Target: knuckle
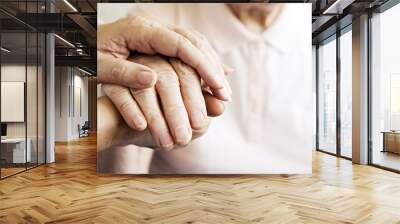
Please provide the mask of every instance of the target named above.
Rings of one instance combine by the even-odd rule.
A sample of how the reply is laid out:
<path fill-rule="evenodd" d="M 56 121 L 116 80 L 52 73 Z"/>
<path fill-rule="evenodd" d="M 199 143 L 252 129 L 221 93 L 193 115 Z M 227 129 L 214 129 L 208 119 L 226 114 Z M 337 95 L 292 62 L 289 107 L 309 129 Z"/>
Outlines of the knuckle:
<path fill-rule="evenodd" d="M 195 131 L 196 134 L 202 135 L 207 132 L 208 128 L 208 125 L 206 124 L 203 125 L 203 126 L 192 130 Z"/>
<path fill-rule="evenodd" d="M 123 60 L 117 60 L 114 64 L 111 71 L 111 75 L 117 79 L 122 79 L 125 75 L 127 71 L 127 67 L 125 65 Z"/>
<path fill-rule="evenodd" d="M 139 89 L 134 89 L 136 90 L 131 89 L 131 92 L 133 96 L 141 98 L 145 97 L 150 94 L 154 91 L 154 86 L 153 88 Z"/>
<path fill-rule="evenodd" d="M 149 111 L 148 114 L 147 118 L 147 122 L 150 128 L 151 127 L 161 127 L 163 124 L 163 119 L 161 115 L 157 112 L 153 111 Z"/>
<path fill-rule="evenodd" d="M 194 69 L 188 65 L 184 63 L 180 60 L 174 59 L 169 59 L 171 64 L 172 64 L 175 70 L 180 75 L 197 75 Z"/>
<path fill-rule="evenodd" d="M 196 43 L 196 46 L 201 48 L 206 47 L 208 43 L 208 39 L 202 34 L 199 32 L 195 30 L 191 30 L 191 34 Z"/>
<path fill-rule="evenodd" d="M 179 80 L 177 74 L 176 75 L 175 71 L 167 70 L 163 70 L 161 71 L 157 71 L 158 77 L 158 81 L 161 86 L 170 87 L 175 87 L 179 86 Z"/>
<path fill-rule="evenodd" d="M 118 107 L 118 108 L 121 113 L 125 113 L 129 112 L 130 108 L 132 108 L 133 104 L 133 99 L 127 99 L 123 100 L 119 106 Z"/>
<path fill-rule="evenodd" d="M 188 87 L 189 88 L 197 88 L 197 87 L 201 89 L 201 86 L 200 79 L 197 74 L 195 74 L 191 72 L 186 72 L 188 73 L 183 73 L 180 77 L 180 85 L 184 88 Z"/>
<path fill-rule="evenodd" d="M 185 47 L 191 44 L 191 43 L 188 39 L 183 36 L 179 36 L 177 42 L 178 42 L 178 46 L 183 47 Z"/>
<path fill-rule="evenodd" d="M 184 111 L 185 111 L 185 107 L 182 104 L 178 103 L 171 103 L 169 104 L 163 108 L 163 109 L 166 114 L 170 114 L 176 116 L 182 116 Z"/>
<path fill-rule="evenodd" d="M 104 85 L 103 89 L 107 96 L 114 98 L 118 98 L 124 95 L 126 88 L 118 86 L 106 85 Z"/>

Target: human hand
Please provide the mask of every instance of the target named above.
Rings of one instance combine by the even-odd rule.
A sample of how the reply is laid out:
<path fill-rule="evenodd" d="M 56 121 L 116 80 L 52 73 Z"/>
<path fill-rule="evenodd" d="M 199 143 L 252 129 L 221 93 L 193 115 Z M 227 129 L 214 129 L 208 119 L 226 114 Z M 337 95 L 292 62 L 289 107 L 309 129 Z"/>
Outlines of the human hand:
<path fill-rule="evenodd" d="M 149 56 L 139 55 L 128 60 L 147 66 L 153 70 L 158 74 L 157 82 L 154 88 L 149 88 L 140 90 L 136 90 L 114 85 L 103 85 L 103 89 L 106 94 L 114 104 L 128 125 L 138 130 L 144 130 L 147 124 L 152 135 L 158 146 L 167 149 L 172 149 L 175 144 L 181 145 L 185 145 L 192 139 L 192 135 L 201 135 L 207 130 L 210 120 L 207 115 L 213 116 L 217 116 L 223 113 L 224 107 L 223 103 L 208 92 L 203 92 L 201 86 L 199 77 L 193 69 L 180 61 L 172 58 L 167 59 L 159 56 Z"/>
<path fill-rule="evenodd" d="M 129 145 L 135 145 L 141 147 L 155 148 L 159 147 L 148 129 L 141 131 L 135 130 L 129 127 L 121 116 L 120 112 L 115 107 L 108 97 L 103 96 L 97 99 L 97 111 L 99 119 L 97 123 L 98 127 L 97 138 L 97 148 L 98 152 L 109 152 L 114 149 L 112 148 Z M 217 116 L 223 113 L 224 108 L 221 101 L 209 95 L 205 95 L 205 100 L 208 111 L 208 116 Z M 193 130 L 192 139 L 193 140 L 199 137 L 204 133 L 206 129 L 201 130 Z M 102 153 L 102 155 L 107 155 L 107 153 Z"/>
<path fill-rule="evenodd" d="M 231 69 L 221 63 L 217 55 L 208 42 L 202 35 L 194 31 L 190 31 L 177 27 L 165 26 L 141 17 L 127 17 L 112 23 L 98 26 L 97 32 L 97 50 L 98 72 L 98 81 L 101 83 L 115 84 L 136 89 L 143 89 L 153 86 L 156 81 L 157 75 L 150 67 L 126 60 L 132 52 L 138 52 L 146 54 L 159 54 L 171 57 L 176 57 L 195 69 L 200 76 L 210 88 L 213 95 L 222 100 L 230 100 L 231 91 L 229 85 L 226 81 L 224 75 L 231 70 Z"/>

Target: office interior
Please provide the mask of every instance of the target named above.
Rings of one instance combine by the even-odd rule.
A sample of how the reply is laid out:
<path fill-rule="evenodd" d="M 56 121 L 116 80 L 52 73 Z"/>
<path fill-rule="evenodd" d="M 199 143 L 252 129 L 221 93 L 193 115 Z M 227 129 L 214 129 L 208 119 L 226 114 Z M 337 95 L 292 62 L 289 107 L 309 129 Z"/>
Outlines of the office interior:
<path fill-rule="evenodd" d="M 0 179 L 5 178 L 44 164 L 55 162 L 55 143 L 60 142 L 76 141 L 96 131 L 96 67 L 95 40 L 85 36 L 80 26 L 74 22 L 84 19 L 81 15 L 61 16 L 60 12 L 73 10 L 71 6 L 61 1 L 10 1 L 6 0 L 0 2 L 0 16 L 1 74 L 0 78 L 1 84 L 1 116 Z M 95 16 L 88 24 L 94 32 L 86 32 L 95 36 Z M 86 3 L 85 7 L 92 11 L 95 5 Z"/>
<path fill-rule="evenodd" d="M 126 177 L 105 179 L 95 173 L 96 109 L 96 2 L 131 2 L 127 1 L 76 0 L 1 0 L 0 5 L 1 87 L 1 107 L 0 186 L 4 187 L 16 180 L 30 185 L 29 177 L 40 175 L 43 182 L 59 177 L 75 188 L 67 192 L 73 199 L 76 188 L 85 193 L 88 188 L 95 199 L 98 193 L 121 189 L 132 184 Z M 324 222 L 331 219 L 349 223 L 364 219 L 367 215 L 360 211 L 353 213 L 361 219 L 346 219 L 352 211 L 362 204 L 374 203 L 368 211 L 374 214 L 375 208 L 387 203 L 386 212 L 380 223 L 396 223 L 400 218 L 392 210 L 398 209 L 397 204 L 381 194 L 398 195 L 400 166 L 400 66 L 398 54 L 400 50 L 400 3 L 396 0 L 301 0 L 289 1 L 271 0 L 271 2 L 311 3 L 313 12 L 312 23 L 315 124 L 315 139 L 313 171 L 316 176 L 312 176 L 318 186 L 313 192 L 326 192 L 317 198 L 335 195 L 346 198 L 368 196 L 359 201 L 349 203 L 348 212 L 331 214 L 326 219 L 310 206 L 302 219 L 307 220 L 315 215 L 317 220 Z M 169 181 L 184 182 L 184 179 L 162 178 L 149 180 L 144 177 L 133 177 L 140 182 L 133 192 L 146 195 L 173 192 L 178 185 L 168 185 Z M 187 177 L 190 184 L 181 183 L 184 189 L 193 183 L 210 183 L 203 189 L 208 189 L 217 178 L 202 177 L 201 181 L 195 181 L 196 177 Z M 285 175 L 273 178 L 271 185 L 277 184 L 279 180 L 283 180 L 282 191 L 296 185 Z M 295 199 L 286 203 L 306 203 L 313 197 L 297 195 Z M 254 187 L 269 181 L 260 177 L 254 177 Z M 157 181 L 172 188 L 160 190 L 153 185 Z M 302 183 L 310 177 L 293 176 L 294 180 Z M 131 201 L 110 201 L 108 203 L 118 202 L 116 208 Z M 236 177 L 241 180 L 253 183 L 250 177 Z M 101 191 L 96 191 L 103 183 L 110 184 Z M 201 195 L 205 197 L 215 193 L 210 190 Z M 173 206 L 168 210 L 169 203 L 163 211 L 176 211 Z M 112 180 L 118 180 L 121 185 L 113 185 Z M 79 211 L 64 210 L 74 215 Z M 223 182 L 219 182 L 212 187 L 223 186 Z M 119 210 L 114 213 L 129 216 Z M 53 200 L 62 198 L 55 193 Z M 83 198 L 82 201 L 92 202 L 90 198 Z M 278 197 L 281 201 L 291 196 Z M 225 186 L 224 191 L 234 190 Z M 81 171 L 75 175 L 78 166 Z M 236 183 L 233 179 L 228 183 Z M 356 192 L 350 195 L 348 191 Z"/>
<path fill-rule="evenodd" d="M 338 22 L 324 30 L 317 28 L 318 21 L 326 19 L 325 17 L 318 18 L 313 24 L 313 45 L 316 105 L 316 149 L 357 163 L 370 165 L 398 172 L 400 168 L 399 140 L 400 136 L 400 106 L 400 68 L 395 56 L 400 48 L 398 41 L 400 34 L 399 30 L 395 28 L 400 18 L 400 5 L 393 1 L 388 1 L 359 16 L 351 10 L 357 10 L 358 5 L 371 5 L 371 3 L 352 3 L 345 11 L 339 18 L 332 18 Z M 346 10 L 349 12 L 346 16 Z"/>

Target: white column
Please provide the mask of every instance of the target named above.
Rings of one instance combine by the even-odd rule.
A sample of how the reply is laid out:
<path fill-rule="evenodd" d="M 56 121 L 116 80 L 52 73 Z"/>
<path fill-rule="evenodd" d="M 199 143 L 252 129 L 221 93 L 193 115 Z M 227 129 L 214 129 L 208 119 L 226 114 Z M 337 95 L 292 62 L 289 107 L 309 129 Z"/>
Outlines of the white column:
<path fill-rule="evenodd" d="M 368 15 L 361 15 L 361 16 L 353 20 L 352 29 L 353 32 L 352 37 L 352 60 L 353 68 L 352 91 L 353 96 L 352 105 L 352 159 L 354 163 L 361 164 L 368 164 Z"/>
<path fill-rule="evenodd" d="M 55 123 L 55 51 L 54 34 L 47 34 L 46 37 L 46 116 L 46 159 L 46 163 L 51 163 L 55 161 L 55 147 L 54 143 Z"/>

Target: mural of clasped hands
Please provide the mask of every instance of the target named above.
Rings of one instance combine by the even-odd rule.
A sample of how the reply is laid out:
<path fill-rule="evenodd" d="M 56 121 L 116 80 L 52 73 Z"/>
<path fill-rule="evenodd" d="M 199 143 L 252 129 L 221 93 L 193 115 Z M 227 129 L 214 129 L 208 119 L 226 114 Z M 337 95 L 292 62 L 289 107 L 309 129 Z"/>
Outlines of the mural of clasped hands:
<path fill-rule="evenodd" d="M 230 101 L 232 92 L 225 76 L 232 72 L 231 68 L 221 63 L 218 57 L 204 36 L 193 30 L 187 30 L 177 27 L 164 26 L 148 20 L 142 17 L 128 17 L 109 24 L 98 26 L 98 79 L 106 96 L 99 99 L 98 106 L 100 113 L 109 111 L 109 116 L 102 115 L 98 123 L 101 130 L 105 130 L 98 140 L 99 149 L 128 144 L 169 150 L 187 144 L 193 139 L 205 133 L 211 121 L 209 117 L 222 115 L 224 108 L 224 101 Z"/>

